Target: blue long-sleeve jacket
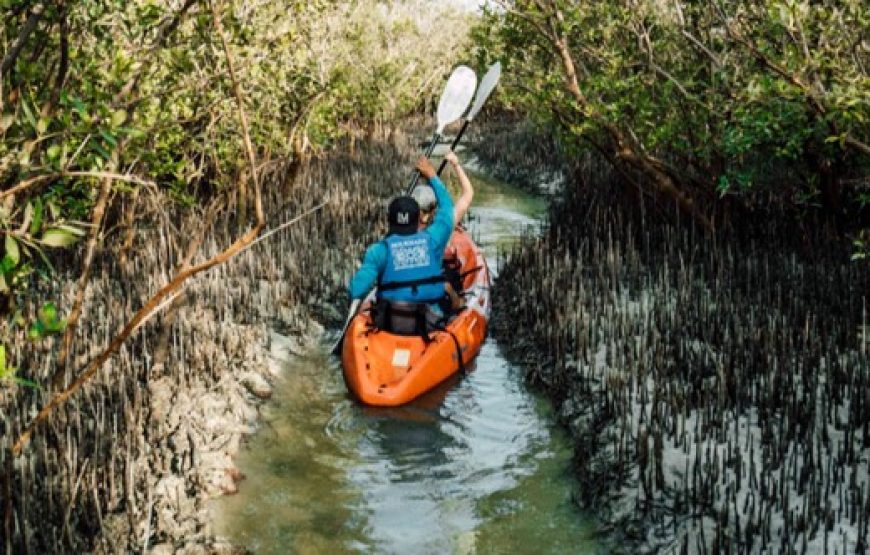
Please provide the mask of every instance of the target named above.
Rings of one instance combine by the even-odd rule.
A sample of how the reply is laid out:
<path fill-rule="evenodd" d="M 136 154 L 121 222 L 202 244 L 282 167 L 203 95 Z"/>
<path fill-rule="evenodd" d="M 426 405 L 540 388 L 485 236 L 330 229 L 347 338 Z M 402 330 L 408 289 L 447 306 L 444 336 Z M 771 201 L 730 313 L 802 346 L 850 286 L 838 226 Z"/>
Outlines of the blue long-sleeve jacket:
<path fill-rule="evenodd" d="M 348 287 L 349 296 L 353 299 L 362 299 L 375 285 L 379 277 L 385 269 L 387 260 L 387 251 L 384 242 L 380 241 L 368 247 L 365 253 L 362 265 L 351 278 Z M 428 180 L 435 194 L 438 208 L 432 222 L 424 231 L 433 238 L 438 250 L 438 256 L 442 257 L 453 230 L 454 224 L 453 218 L 454 206 L 453 201 L 440 178 L 436 176 Z"/>

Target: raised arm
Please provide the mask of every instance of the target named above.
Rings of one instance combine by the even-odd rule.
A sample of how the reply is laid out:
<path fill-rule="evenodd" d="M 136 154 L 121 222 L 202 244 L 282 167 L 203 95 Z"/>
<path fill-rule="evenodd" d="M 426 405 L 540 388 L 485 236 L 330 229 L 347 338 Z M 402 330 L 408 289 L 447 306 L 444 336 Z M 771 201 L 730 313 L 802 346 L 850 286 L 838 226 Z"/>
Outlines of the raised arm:
<path fill-rule="evenodd" d="M 425 157 L 421 157 L 417 163 L 417 168 L 425 178 L 427 178 L 434 192 L 437 202 L 437 210 L 433 221 L 425 230 L 434 238 L 440 249 L 445 248 L 453 231 L 454 223 L 454 204 L 450 195 L 443 183 L 438 177 L 434 169 Z"/>
<path fill-rule="evenodd" d="M 474 194 L 473 187 L 470 180 L 459 162 L 457 157 L 453 151 L 449 151 L 444 158 L 449 161 L 457 175 L 459 179 L 462 191 L 459 199 L 455 202 L 454 209 L 454 223 L 459 224 L 463 218 L 471 204 Z"/>

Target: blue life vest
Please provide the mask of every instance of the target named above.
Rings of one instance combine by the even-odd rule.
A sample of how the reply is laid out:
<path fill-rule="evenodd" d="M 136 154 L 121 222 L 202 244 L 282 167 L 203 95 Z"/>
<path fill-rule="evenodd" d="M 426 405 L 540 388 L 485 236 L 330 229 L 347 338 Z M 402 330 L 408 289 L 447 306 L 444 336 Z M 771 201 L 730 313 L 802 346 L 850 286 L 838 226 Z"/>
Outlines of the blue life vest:
<path fill-rule="evenodd" d="M 437 252 L 431 235 L 422 230 L 410 235 L 388 235 L 384 240 L 387 252 L 386 265 L 378 284 L 379 297 L 393 301 L 428 303 L 434 303 L 442 299 L 446 293 L 445 282 L 441 266 L 443 252 Z"/>

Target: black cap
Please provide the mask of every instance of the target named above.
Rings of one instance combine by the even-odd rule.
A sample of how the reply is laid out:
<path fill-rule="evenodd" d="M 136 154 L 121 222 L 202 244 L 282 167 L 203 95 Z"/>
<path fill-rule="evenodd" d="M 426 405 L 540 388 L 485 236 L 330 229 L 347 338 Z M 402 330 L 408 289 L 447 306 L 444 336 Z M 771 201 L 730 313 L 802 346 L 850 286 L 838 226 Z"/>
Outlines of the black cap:
<path fill-rule="evenodd" d="M 401 196 L 392 200 L 388 209 L 388 216 L 389 232 L 401 235 L 414 234 L 417 230 L 419 219 L 419 206 L 417 202 L 413 197 L 407 196 Z"/>

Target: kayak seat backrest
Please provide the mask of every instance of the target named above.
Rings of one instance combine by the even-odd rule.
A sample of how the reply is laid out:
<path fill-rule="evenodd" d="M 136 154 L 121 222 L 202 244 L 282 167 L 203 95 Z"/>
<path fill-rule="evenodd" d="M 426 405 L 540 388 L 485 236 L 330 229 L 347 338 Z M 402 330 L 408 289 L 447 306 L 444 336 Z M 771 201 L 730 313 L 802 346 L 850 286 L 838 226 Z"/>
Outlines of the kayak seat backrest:
<path fill-rule="evenodd" d="M 397 301 L 389 301 L 380 298 L 373 309 L 373 321 L 376 328 L 398 335 L 409 336 L 419 336 L 426 333 L 426 318 L 428 310 L 428 305 L 424 303 L 416 303 Z"/>

